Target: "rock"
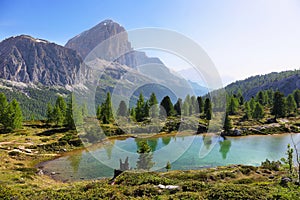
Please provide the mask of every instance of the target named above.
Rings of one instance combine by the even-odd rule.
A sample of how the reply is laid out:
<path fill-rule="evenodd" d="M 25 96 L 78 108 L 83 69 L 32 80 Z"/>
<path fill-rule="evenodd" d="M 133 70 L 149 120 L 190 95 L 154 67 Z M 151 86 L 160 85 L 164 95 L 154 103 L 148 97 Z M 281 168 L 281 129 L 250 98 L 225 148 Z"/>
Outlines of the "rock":
<path fill-rule="evenodd" d="M 165 185 L 159 184 L 157 187 L 161 189 L 165 189 L 172 190 L 179 189 L 179 186 L 175 185 Z"/>
<path fill-rule="evenodd" d="M 287 177 L 282 177 L 280 184 L 280 185 L 285 186 L 287 186 L 288 182 L 289 182 L 293 181 L 289 178 Z"/>
<path fill-rule="evenodd" d="M 234 129 L 233 131 L 233 135 L 236 136 L 241 136 L 242 135 L 242 131 L 238 129 Z"/>
<path fill-rule="evenodd" d="M 52 172 L 49 174 L 54 175 L 56 174 L 56 172 Z"/>
<path fill-rule="evenodd" d="M 44 175 L 44 174 L 43 170 L 39 169 L 41 170 L 38 170 L 37 175 Z"/>
<path fill-rule="evenodd" d="M 32 150 L 30 149 L 25 149 L 23 150 L 27 153 L 32 153 Z"/>
<path fill-rule="evenodd" d="M 0 42 L 0 78 L 12 81 L 27 83 L 38 83 L 49 86 L 56 85 L 64 86 L 74 84 L 76 77 L 83 77 L 85 70 L 82 64 L 82 59 L 76 51 L 44 40 L 34 38 L 27 35 L 20 35 L 22 36 L 11 37 Z"/>

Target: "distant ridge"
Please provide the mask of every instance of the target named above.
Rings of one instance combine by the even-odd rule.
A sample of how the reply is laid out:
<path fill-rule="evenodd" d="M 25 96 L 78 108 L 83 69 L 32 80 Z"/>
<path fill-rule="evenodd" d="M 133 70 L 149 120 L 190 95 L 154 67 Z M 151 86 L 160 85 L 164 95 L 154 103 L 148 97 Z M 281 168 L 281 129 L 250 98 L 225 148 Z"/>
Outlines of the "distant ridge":
<path fill-rule="evenodd" d="M 298 89 L 300 89 L 300 71 L 299 69 L 297 70 L 292 70 L 280 72 L 273 72 L 268 74 L 252 76 L 244 80 L 237 81 L 233 83 L 232 83 L 225 87 L 226 91 L 227 91 L 234 94 L 238 92 L 240 90 L 245 98 L 248 100 L 253 96 L 254 96 L 261 90 L 266 90 L 270 89 L 275 90 L 273 91 L 278 90 L 282 92 L 286 95 L 290 94 L 293 90 Z"/>

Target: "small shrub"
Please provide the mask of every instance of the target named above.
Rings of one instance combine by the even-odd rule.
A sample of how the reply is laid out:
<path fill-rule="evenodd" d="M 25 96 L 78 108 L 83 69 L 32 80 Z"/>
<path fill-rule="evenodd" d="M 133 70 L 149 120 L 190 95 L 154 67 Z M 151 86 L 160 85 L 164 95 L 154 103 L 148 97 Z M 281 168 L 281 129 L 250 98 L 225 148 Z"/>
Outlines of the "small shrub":
<path fill-rule="evenodd" d="M 197 192 L 202 191 L 206 189 L 207 189 L 208 185 L 203 182 L 195 181 L 185 181 L 180 184 L 182 187 L 182 191 L 187 192 L 185 191 Z"/>
<path fill-rule="evenodd" d="M 269 161 L 267 158 L 266 161 L 262 162 L 261 164 L 262 168 L 272 170 L 279 171 L 280 165 L 281 165 L 280 161 Z"/>

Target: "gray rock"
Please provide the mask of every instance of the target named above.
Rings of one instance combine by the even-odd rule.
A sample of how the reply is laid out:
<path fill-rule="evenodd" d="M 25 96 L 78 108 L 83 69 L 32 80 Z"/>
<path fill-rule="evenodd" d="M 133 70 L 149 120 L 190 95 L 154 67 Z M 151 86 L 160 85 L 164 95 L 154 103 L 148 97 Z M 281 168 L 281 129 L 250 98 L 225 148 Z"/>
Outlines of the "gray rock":
<path fill-rule="evenodd" d="M 41 170 L 38 170 L 37 175 L 44 175 L 44 174 L 43 170 L 39 169 Z"/>
<path fill-rule="evenodd" d="M 84 75 L 84 69 L 81 58 L 75 51 L 53 43 L 44 40 L 38 39 L 25 35 L 11 37 L 1 42 L 0 43 L 0 78 L 13 81 L 27 83 L 38 83 L 49 86 L 56 85 L 64 86 L 74 84 L 75 82 L 75 78 Z"/>

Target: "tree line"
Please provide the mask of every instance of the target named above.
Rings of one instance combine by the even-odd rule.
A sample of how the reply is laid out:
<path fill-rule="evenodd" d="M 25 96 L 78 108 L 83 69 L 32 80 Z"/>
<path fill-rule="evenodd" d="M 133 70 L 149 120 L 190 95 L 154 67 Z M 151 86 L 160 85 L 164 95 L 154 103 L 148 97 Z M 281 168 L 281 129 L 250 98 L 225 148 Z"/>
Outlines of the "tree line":
<path fill-rule="evenodd" d="M 205 101 L 200 95 L 199 97 L 187 95 L 183 101 L 180 97 L 174 105 L 169 96 L 165 96 L 159 104 L 155 94 L 156 93 L 151 93 L 150 97 L 147 101 L 141 92 L 135 105 L 129 108 L 124 100 L 120 101 L 119 105 L 116 111 L 116 116 L 121 117 L 129 117 L 133 120 L 137 122 L 141 122 L 150 118 L 158 118 L 182 116 L 190 116 L 196 114 L 202 114 L 203 118 L 210 120 L 212 116 L 212 104 L 210 98 L 205 98 Z M 114 120 L 113 115 L 113 107 L 111 101 L 111 96 L 108 91 L 105 102 L 97 107 L 97 118 L 104 124 L 113 123 Z"/>
<path fill-rule="evenodd" d="M 300 107 L 300 90 L 296 89 L 290 94 L 286 98 L 282 92 L 270 90 L 260 91 L 248 101 L 244 101 L 243 95 L 240 91 L 236 94 L 228 95 L 227 98 L 227 104 L 225 120 L 224 124 L 224 128 L 225 132 L 229 131 L 232 127 L 230 118 L 228 117 L 231 115 L 237 115 L 242 109 L 243 115 L 242 120 L 249 120 L 253 119 L 256 120 L 260 120 L 264 118 L 266 111 L 270 110 L 270 114 L 274 116 L 274 122 L 278 118 L 290 117 L 298 115 L 298 110 Z"/>
<path fill-rule="evenodd" d="M 10 102 L 8 102 L 5 94 L 4 93 L 0 93 L 0 124 L 2 124 L 2 128 L 4 131 L 5 132 L 9 132 L 22 127 L 23 114 L 18 101 L 15 99 L 14 99 Z"/>
<path fill-rule="evenodd" d="M 68 96 L 67 101 L 61 96 L 58 96 L 54 105 L 53 105 L 49 102 L 47 106 L 47 118 L 46 122 L 50 124 L 50 123 L 54 123 L 57 126 L 62 127 L 62 126 L 66 127 L 70 129 L 75 129 L 76 127 L 74 126 L 83 124 L 84 117 L 88 116 L 88 111 L 86 103 L 81 106 L 76 103 L 76 101 L 75 96 L 72 94 Z"/>

